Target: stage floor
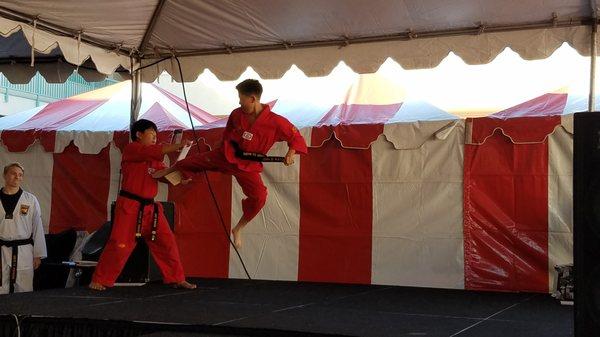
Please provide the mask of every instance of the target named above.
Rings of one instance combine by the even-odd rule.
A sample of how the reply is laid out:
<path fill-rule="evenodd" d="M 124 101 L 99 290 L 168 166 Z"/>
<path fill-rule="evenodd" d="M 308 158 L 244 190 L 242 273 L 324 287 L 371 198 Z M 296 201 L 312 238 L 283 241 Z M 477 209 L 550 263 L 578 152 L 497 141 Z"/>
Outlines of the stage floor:
<path fill-rule="evenodd" d="M 155 283 L 139 287 L 118 287 L 102 292 L 93 292 L 84 288 L 61 289 L 0 296 L 0 316 L 4 316 L 5 322 L 15 315 L 22 320 L 21 335 L 28 336 L 26 319 L 42 319 L 50 317 L 45 324 L 53 322 L 77 322 L 81 319 L 126 321 L 155 327 L 146 336 L 190 336 L 190 325 L 218 327 L 211 336 L 235 335 L 239 336 L 262 335 L 291 335 L 278 330 L 350 336 L 393 336 L 526 337 L 558 337 L 573 336 L 573 307 L 561 305 L 547 294 L 475 292 L 466 291 L 384 286 L 348 285 L 333 284 L 215 279 L 193 279 L 199 288 L 193 291 L 174 289 Z M 75 318 L 75 320 L 59 320 L 55 318 Z"/>

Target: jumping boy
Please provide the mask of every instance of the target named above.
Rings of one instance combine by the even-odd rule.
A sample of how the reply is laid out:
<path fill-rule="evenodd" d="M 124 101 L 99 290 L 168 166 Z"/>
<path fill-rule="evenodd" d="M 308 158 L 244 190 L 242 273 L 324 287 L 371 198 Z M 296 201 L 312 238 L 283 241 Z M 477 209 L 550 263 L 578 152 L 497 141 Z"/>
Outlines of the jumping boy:
<path fill-rule="evenodd" d="M 235 246 L 239 248 L 242 244 L 241 231 L 258 213 L 265 204 L 267 196 L 267 190 L 261 178 L 260 173 L 263 169 L 262 163 L 238 157 L 235 153 L 240 151 L 264 155 L 268 152 L 274 143 L 280 141 L 286 141 L 289 147 L 285 157 L 284 165 L 288 166 L 294 164 L 294 154 L 307 154 L 307 147 L 304 139 L 296 128 L 285 118 L 271 111 L 270 106 L 260 103 L 263 88 L 258 80 L 248 79 L 235 86 L 238 92 L 240 107 L 231 112 L 223 135 L 222 146 L 208 152 L 195 155 L 179 161 L 168 169 L 158 171 L 152 176 L 159 178 L 175 171 L 180 171 L 185 178 L 189 178 L 189 174 L 206 170 L 213 171 L 218 171 L 235 176 L 246 197 L 242 202 L 243 214 L 232 231 Z"/>

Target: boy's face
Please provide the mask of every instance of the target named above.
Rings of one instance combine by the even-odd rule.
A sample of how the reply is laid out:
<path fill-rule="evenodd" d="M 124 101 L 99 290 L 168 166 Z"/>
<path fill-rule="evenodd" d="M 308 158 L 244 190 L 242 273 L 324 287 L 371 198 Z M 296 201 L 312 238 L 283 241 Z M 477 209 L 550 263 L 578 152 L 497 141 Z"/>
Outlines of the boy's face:
<path fill-rule="evenodd" d="M 240 93 L 238 93 L 239 99 L 239 104 L 242 109 L 245 113 L 249 114 L 254 112 L 254 105 L 256 101 L 256 96 L 252 95 L 247 95 Z"/>
<path fill-rule="evenodd" d="M 142 132 L 137 131 L 139 132 L 136 133 L 137 139 L 137 141 L 144 145 L 152 145 L 156 144 L 156 132 L 153 128 L 149 128 Z"/>
<path fill-rule="evenodd" d="M 23 171 L 18 167 L 14 166 L 9 168 L 5 175 L 4 173 L 5 186 L 8 187 L 19 188 L 21 183 L 23 179 Z"/>

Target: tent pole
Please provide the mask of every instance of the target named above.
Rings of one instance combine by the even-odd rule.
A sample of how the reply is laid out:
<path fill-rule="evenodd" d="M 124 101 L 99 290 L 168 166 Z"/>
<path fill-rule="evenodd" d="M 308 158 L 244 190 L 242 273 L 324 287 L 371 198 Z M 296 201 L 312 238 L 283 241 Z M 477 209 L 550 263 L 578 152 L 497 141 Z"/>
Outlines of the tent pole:
<path fill-rule="evenodd" d="M 141 71 L 133 71 L 131 78 L 132 89 L 131 94 L 131 101 L 130 120 L 130 124 L 133 124 L 138 118 L 140 110 L 141 102 Z"/>
<path fill-rule="evenodd" d="M 592 25 L 591 40 L 591 57 L 590 74 L 590 78 L 588 107 L 588 111 L 595 111 L 595 81 L 596 65 L 597 43 L 597 23 L 595 19 Z"/>

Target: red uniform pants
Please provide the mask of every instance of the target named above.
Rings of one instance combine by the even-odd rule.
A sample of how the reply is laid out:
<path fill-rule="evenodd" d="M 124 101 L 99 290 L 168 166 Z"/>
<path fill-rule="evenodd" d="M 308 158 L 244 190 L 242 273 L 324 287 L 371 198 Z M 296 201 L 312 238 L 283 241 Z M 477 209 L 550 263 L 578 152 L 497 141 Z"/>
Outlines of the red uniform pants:
<path fill-rule="evenodd" d="M 113 286 L 116 279 L 121 272 L 136 244 L 136 227 L 139 205 L 137 201 L 119 196 L 116 203 L 115 212 L 111 235 L 103 251 L 93 276 L 92 281 L 109 287 Z M 154 206 L 151 204 L 144 207 L 144 211 L 142 223 L 142 234 L 157 265 L 162 274 L 164 283 L 178 283 L 186 280 L 174 236 L 164 215 L 162 205 L 158 204 L 159 208 L 156 239 L 151 241 L 151 230 L 153 219 Z"/>
<path fill-rule="evenodd" d="M 241 187 L 246 197 L 242 202 L 243 218 L 249 221 L 255 217 L 263 207 L 267 199 L 267 189 L 262 180 L 259 172 L 248 172 L 238 169 L 236 165 L 227 161 L 221 149 L 215 150 L 203 153 L 186 158 L 176 163 L 175 167 L 184 173 L 207 171 L 217 171 L 233 175 Z"/>

